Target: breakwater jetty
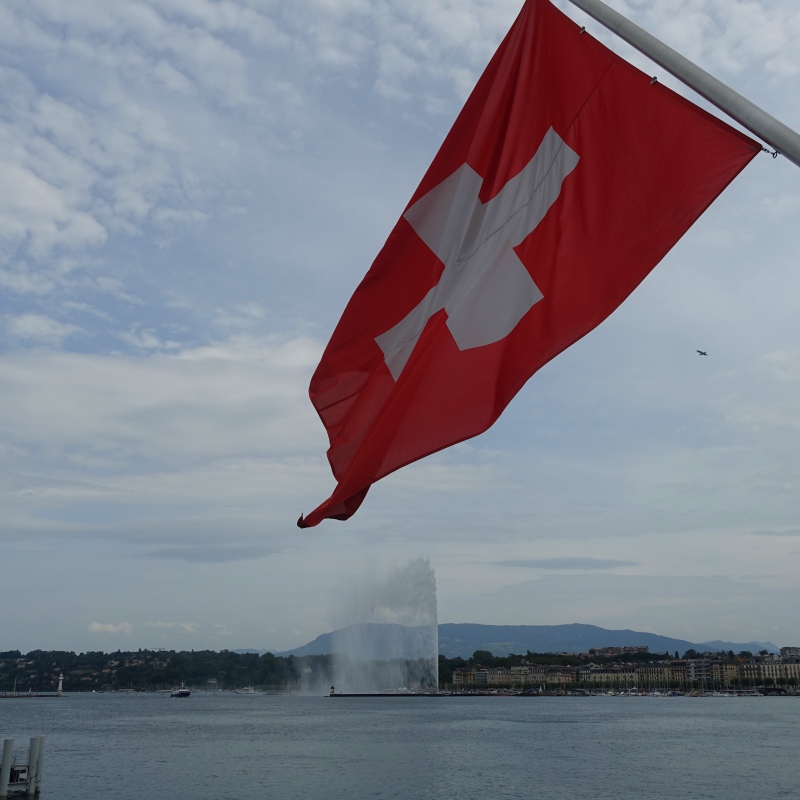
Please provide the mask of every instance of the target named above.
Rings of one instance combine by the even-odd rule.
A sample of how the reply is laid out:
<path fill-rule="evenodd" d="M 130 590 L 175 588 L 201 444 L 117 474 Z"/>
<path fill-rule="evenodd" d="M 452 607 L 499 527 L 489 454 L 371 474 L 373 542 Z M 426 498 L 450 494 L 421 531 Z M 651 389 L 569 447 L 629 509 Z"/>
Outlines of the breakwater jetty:
<path fill-rule="evenodd" d="M 22 699 L 45 698 L 59 698 L 63 696 L 63 673 L 59 675 L 57 692 L 53 693 L 42 693 L 29 691 L 24 693 L 19 693 L 15 690 L 10 693 L 0 693 L 0 700 L 5 699 Z"/>

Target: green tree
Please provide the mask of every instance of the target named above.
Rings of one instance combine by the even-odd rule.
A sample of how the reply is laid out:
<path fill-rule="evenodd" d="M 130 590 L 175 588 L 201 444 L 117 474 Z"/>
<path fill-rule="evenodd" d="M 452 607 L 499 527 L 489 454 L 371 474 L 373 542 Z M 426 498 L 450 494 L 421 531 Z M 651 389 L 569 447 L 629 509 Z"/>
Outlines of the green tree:
<path fill-rule="evenodd" d="M 472 656 L 471 661 L 476 664 L 480 664 L 484 666 L 488 666 L 493 665 L 494 657 L 490 651 L 486 650 L 475 650 Z"/>

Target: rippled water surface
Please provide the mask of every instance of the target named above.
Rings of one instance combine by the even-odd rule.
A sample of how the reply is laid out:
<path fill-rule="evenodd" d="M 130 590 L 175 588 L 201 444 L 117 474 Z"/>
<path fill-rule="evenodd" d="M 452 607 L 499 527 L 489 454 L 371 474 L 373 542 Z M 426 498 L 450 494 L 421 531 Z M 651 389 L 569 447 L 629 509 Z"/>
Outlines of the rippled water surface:
<path fill-rule="evenodd" d="M 59 699 L 0 700 L 0 735 L 14 737 L 20 746 L 33 734 L 47 737 L 41 800 L 152 800 L 215 800 L 219 798 L 314 798 L 318 800 L 373 798 L 457 798 L 461 800 L 527 798 L 554 800 L 676 798 L 735 800 L 800 796 L 800 698 L 337 698 L 222 694 L 175 699 L 157 695 L 73 695 Z"/>

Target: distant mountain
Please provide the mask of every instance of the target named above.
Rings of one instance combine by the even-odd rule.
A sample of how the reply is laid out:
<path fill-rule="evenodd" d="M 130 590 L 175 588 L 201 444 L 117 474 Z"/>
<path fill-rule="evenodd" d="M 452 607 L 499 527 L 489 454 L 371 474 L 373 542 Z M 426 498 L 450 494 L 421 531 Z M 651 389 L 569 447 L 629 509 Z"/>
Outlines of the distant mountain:
<path fill-rule="evenodd" d="M 361 623 L 321 635 L 311 642 L 293 650 L 277 653 L 275 655 L 286 656 L 292 655 L 299 656 L 332 653 L 346 654 L 354 659 L 365 661 L 379 660 L 429 658 L 434 649 L 434 633 L 429 627 L 415 627 L 392 624 Z"/>
<path fill-rule="evenodd" d="M 771 653 L 778 653 L 780 648 L 770 642 L 751 642 L 743 644 L 733 644 L 722 641 L 716 640 L 710 642 L 704 643 L 704 647 L 714 651 L 721 650 L 732 650 L 736 653 L 745 650 L 757 654 L 762 650 L 766 650 Z"/>
<path fill-rule="evenodd" d="M 699 643 L 632 630 L 611 630 L 592 625 L 579 624 L 553 625 L 490 625 L 445 623 L 438 626 L 438 652 L 449 658 L 457 657 L 468 658 L 477 650 L 489 650 L 495 655 L 520 654 L 527 652 L 586 652 L 591 648 L 646 645 L 652 653 L 682 653 L 691 648 L 699 652 L 732 650 L 736 653 L 746 650 L 756 653 L 763 649 L 778 653 L 778 647 L 770 642 L 735 643 L 722 641 Z M 420 642 L 420 629 L 396 625 L 363 624 L 320 635 L 308 644 L 275 655 L 312 655 L 337 652 L 345 652 L 362 659 L 416 658 L 420 656 L 404 654 L 431 652 L 423 649 L 431 646 L 433 642 Z"/>
<path fill-rule="evenodd" d="M 627 630 L 611 630 L 592 625 L 577 624 L 529 626 L 513 625 L 504 626 L 469 624 L 439 624 L 439 652 L 450 658 L 458 656 L 468 658 L 476 649 L 489 650 L 495 655 L 504 655 L 510 653 L 523 654 L 527 651 L 536 652 L 588 652 L 591 648 L 646 645 L 652 653 L 677 652 L 682 654 L 689 649 L 694 649 L 698 652 L 732 650 L 737 653 L 745 649 L 755 653 L 762 649 L 778 653 L 778 648 L 770 642 L 733 643 L 720 641 L 696 643 L 650 633 Z"/>

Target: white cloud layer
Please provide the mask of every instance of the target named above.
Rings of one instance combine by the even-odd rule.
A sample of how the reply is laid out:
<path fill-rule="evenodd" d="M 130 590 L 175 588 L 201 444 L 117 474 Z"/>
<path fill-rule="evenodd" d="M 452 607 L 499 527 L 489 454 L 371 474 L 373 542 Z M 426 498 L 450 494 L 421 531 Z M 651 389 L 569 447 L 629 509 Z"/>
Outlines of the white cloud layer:
<path fill-rule="evenodd" d="M 200 627 L 198 623 L 190 622 L 162 622 L 147 622 L 146 627 L 164 631 L 172 631 L 177 630 L 189 634 L 193 634 L 197 633 Z"/>
<path fill-rule="evenodd" d="M 800 204 L 800 173 L 783 159 L 757 158 L 626 304 L 599 329 L 540 372 L 487 435 L 405 469 L 375 486 L 357 518 L 299 534 L 293 522 L 331 492 L 324 433 L 307 399 L 308 380 L 344 305 L 405 205 L 471 87 L 519 10 L 520 0 L 300 0 L 291 4 L 198 0 L 10 0 L 0 6 L 0 498 L 7 592 L 25 592 L 22 566 L 35 557 L 45 588 L 24 619 L 3 627 L 0 648 L 85 647 L 160 644 L 191 634 L 193 646 L 291 648 L 330 626 L 329 599 L 354 571 L 428 556 L 437 573 L 442 621 L 529 623 L 581 622 L 649 629 L 685 638 L 800 641 L 800 628 L 789 612 L 800 600 L 796 584 L 800 433 L 796 410 L 800 363 L 794 224 Z M 800 128 L 800 100 L 790 88 L 800 69 L 800 12 L 793 0 L 610 0 L 615 7 L 795 128 Z M 672 87 L 678 84 L 564 0 L 556 3 L 590 32 Z"/>
<path fill-rule="evenodd" d="M 80 328 L 74 325 L 60 322 L 41 314 L 28 313 L 15 316 L 9 316 L 6 320 L 7 331 L 13 338 L 44 345 L 59 346 L 65 338 L 80 333 Z"/>
<path fill-rule="evenodd" d="M 133 627 L 130 623 L 124 622 L 118 624 L 108 623 L 99 623 L 94 621 L 89 624 L 89 631 L 93 633 L 119 634 L 128 635 L 133 634 Z"/>

